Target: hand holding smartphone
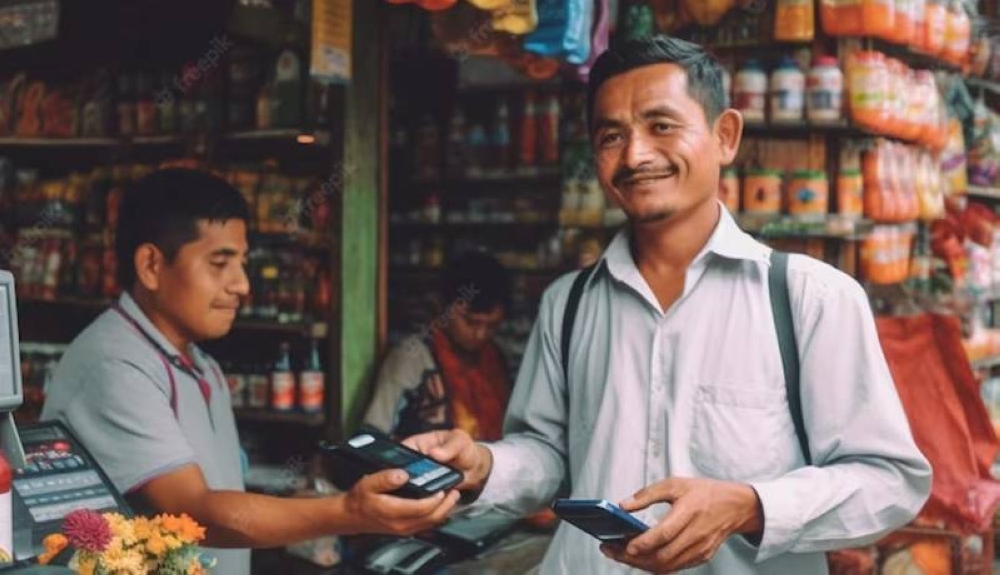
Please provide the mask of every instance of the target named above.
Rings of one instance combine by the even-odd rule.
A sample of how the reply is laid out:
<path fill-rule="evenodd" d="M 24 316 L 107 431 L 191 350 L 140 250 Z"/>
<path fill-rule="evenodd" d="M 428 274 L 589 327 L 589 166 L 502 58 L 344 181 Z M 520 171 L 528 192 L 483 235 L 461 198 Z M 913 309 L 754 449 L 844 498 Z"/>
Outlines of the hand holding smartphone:
<path fill-rule="evenodd" d="M 574 499 L 558 499 L 553 503 L 552 508 L 556 515 L 578 528 L 586 532 L 602 542 L 609 543 L 622 543 L 646 531 L 650 527 L 632 515 L 624 511 L 616 505 L 606 500 Z"/>

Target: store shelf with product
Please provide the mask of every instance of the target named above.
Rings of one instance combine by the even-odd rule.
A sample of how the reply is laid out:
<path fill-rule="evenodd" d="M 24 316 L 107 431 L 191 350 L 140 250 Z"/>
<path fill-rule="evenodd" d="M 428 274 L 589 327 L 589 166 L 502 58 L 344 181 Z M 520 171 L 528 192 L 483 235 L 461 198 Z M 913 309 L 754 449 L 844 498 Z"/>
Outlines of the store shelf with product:
<path fill-rule="evenodd" d="M 969 185 L 967 188 L 967 197 L 983 200 L 987 200 L 1000 201 L 1000 187 L 992 187 Z"/>
<path fill-rule="evenodd" d="M 244 422 L 265 423 L 273 423 L 290 424 L 308 427 L 322 427 L 326 422 L 325 416 L 321 413 L 307 413 L 295 411 L 278 411 L 269 409 L 253 408 L 235 408 L 234 413 L 238 421 Z"/>

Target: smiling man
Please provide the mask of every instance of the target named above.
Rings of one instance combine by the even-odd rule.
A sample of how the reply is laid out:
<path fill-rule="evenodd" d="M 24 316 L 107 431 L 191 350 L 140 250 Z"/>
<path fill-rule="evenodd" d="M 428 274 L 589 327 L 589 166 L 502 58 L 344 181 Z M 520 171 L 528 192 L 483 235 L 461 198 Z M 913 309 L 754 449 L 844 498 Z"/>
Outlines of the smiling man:
<path fill-rule="evenodd" d="M 195 344 L 224 336 L 231 329 L 238 309 L 250 290 L 246 272 L 248 207 L 239 192 L 218 178 L 192 170 L 171 169 L 152 173 L 126 192 L 120 206 L 116 245 L 119 282 L 126 289 L 117 301 L 73 341 L 61 361 L 48 388 L 42 419 L 62 419 L 88 448 L 136 511 L 143 513 L 187 513 L 207 528 L 207 546 L 228 548 L 211 551 L 218 560 L 216 575 L 250 575 L 249 547 L 272 547 L 332 534 L 380 533 L 411 534 L 441 523 L 457 501 L 456 491 L 416 501 L 387 496 L 408 479 L 404 471 L 390 470 L 366 476 L 349 493 L 318 499 L 283 499 L 244 492 L 239 443 L 228 388 L 217 363 Z"/>
<path fill-rule="evenodd" d="M 716 198 L 720 168 L 732 162 L 740 144 L 743 120 L 736 110 L 724 109 L 720 65 L 696 45 L 663 36 L 634 40 L 601 55 L 590 72 L 588 110 L 597 175 L 608 198 L 626 212 L 630 225 L 616 236 L 594 269 L 561 278 L 545 293 L 507 414 L 504 439 L 492 444 L 474 443 L 461 431 L 438 431 L 408 439 L 409 444 L 466 472 L 465 490 L 482 490 L 477 504 L 528 512 L 548 504 L 567 482 L 574 498 L 615 500 L 652 527 L 623 547 L 603 546 L 572 526 L 562 524 L 540 570 L 543 575 L 620 575 L 637 568 L 654 573 L 684 572 L 701 575 L 818 575 L 828 572 L 823 551 L 866 544 L 910 520 L 926 501 L 931 485 L 931 467 L 916 447 L 880 347 L 866 294 L 852 278 L 821 262 L 797 254 L 788 258 L 786 276 L 800 367 L 801 404 L 808 449 L 800 448 L 786 392 L 784 372 L 769 296 L 770 249 L 741 231 Z M 579 280 L 580 300 L 570 342 L 564 342 L 563 318 L 572 287 Z M 569 349 L 566 375 L 561 353 Z"/>

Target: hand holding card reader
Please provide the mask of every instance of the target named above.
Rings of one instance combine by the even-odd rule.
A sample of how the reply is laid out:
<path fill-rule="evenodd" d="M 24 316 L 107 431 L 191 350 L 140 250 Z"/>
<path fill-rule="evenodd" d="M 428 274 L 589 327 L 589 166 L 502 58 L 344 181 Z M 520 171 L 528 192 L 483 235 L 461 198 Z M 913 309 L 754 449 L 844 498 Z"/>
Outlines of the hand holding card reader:
<path fill-rule="evenodd" d="M 601 541 L 609 543 L 624 542 L 648 530 L 648 526 L 637 518 L 611 503 L 605 500 L 567 499 L 558 499 L 553 503 L 552 508 L 556 515 Z"/>
<path fill-rule="evenodd" d="M 401 468 L 409 474 L 409 482 L 392 494 L 401 497 L 417 499 L 427 497 L 456 486 L 463 480 L 463 475 L 460 471 L 437 462 L 385 436 L 373 431 L 364 431 L 352 437 L 340 445 L 333 446 L 323 443 L 320 447 L 335 460 L 331 480 L 340 490 L 349 490 L 355 482 L 365 475 L 388 469 Z"/>

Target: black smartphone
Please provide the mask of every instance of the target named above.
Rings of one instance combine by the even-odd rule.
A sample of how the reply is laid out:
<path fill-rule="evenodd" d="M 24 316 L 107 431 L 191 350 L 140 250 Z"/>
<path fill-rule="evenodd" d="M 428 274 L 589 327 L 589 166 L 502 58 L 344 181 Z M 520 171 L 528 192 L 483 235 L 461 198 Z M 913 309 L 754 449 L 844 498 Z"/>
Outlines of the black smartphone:
<path fill-rule="evenodd" d="M 552 508 L 556 515 L 601 541 L 610 543 L 626 541 L 646 531 L 649 527 L 639 519 L 606 500 L 574 499 L 558 499 L 553 503 Z"/>
<path fill-rule="evenodd" d="M 384 435 L 364 430 L 338 445 L 320 444 L 321 449 L 334 460 L 331 481 L 340 489 L 347 491 L 363 476 L 383 470 L 399 468 L 407 472 L 409 476 L 407 483 L 392 494 L 401 497 L 417 499 L 434 495 L 458 485 L 464 477 L 460 471 L 435 461 Z"/>

